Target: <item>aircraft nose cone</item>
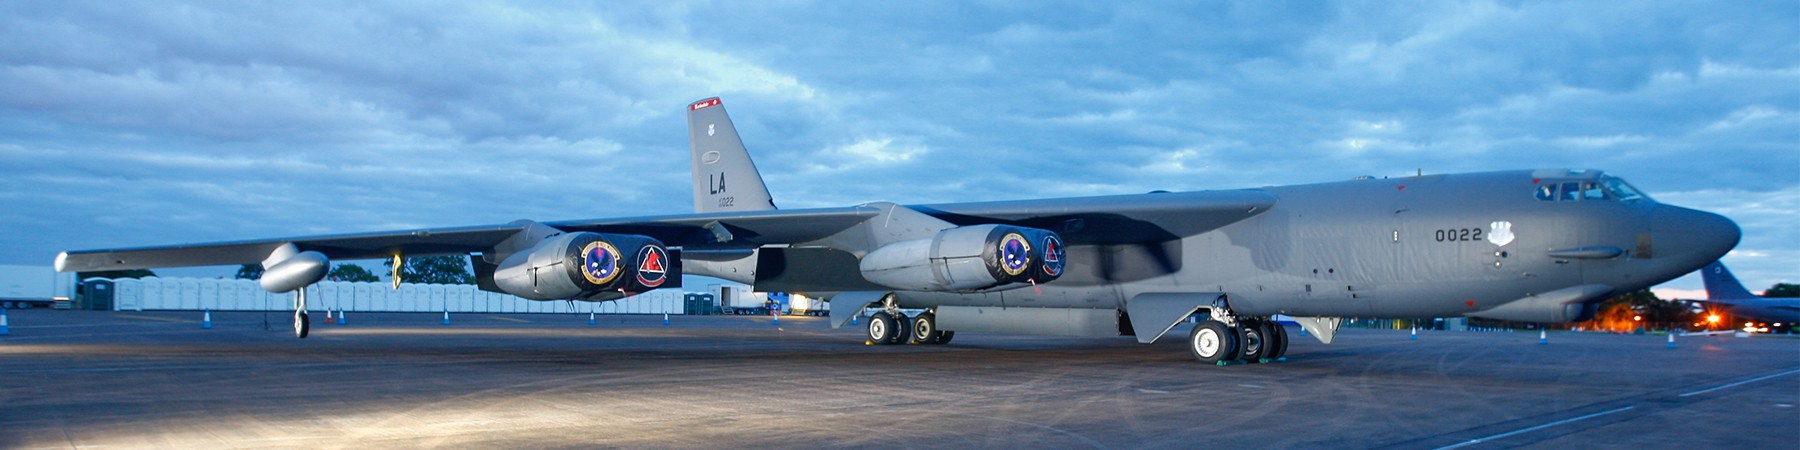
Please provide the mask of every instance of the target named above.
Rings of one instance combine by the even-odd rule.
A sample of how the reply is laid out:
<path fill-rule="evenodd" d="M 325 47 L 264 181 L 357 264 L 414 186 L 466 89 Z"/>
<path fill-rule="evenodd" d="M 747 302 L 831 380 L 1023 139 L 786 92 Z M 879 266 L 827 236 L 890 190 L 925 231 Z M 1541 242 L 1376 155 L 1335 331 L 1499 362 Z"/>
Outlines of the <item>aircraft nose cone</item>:
<path fill-rule="evenodd" d="M 1673 260 L 1683 267 L 1682 273 L 1697 269 L 1722 257 L 1739 243 L 1742 232 L 1733 221 L 1718 214 L 1661 204 L 1651 215 L 1651 229 L 1653 236 L 1655 257 Z"/>

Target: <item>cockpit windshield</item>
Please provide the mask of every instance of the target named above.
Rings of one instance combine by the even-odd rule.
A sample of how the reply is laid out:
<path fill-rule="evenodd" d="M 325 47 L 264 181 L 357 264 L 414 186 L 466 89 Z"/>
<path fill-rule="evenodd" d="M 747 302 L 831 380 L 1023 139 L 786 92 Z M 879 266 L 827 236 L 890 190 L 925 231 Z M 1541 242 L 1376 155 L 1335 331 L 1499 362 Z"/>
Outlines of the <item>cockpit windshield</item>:
<path fill-rule="evenodd" d="M 1549 180 L 1541 181 L 1535 192 L 1535 197 L 1541 201 L 1569 202 L 1584 201 L 1628 201 L 1649 200 L 1649 198 L 1620 178 L 1609 176 L 1601 176 L 1596 180 L 1590 177 L 1588 181 L 1576 180 L 1557 181 Z"/>
<path fill-rule="evenodd" d="M 1600 180 L 1600 184 L 1608 193 L 1610 197 L 1622 201 L 1648 200 L 1649 198 L 1625 181 L 1617 177 L 1611 176 L 1603 176 Z"/>

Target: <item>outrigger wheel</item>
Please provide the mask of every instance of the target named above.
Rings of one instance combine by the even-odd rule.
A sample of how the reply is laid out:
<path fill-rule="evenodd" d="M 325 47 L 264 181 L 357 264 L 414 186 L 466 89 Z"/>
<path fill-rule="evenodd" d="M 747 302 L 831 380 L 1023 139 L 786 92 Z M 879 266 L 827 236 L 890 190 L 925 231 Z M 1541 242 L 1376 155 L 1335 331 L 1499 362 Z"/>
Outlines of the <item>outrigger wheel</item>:
<path fill-rule="evenodd" d="M 308 314 L 303 310 L 296 312 L 294 320 L 294 329 L 297 337 L 303 339 L 308 336 L 310 327 L 310 322 Z"/>

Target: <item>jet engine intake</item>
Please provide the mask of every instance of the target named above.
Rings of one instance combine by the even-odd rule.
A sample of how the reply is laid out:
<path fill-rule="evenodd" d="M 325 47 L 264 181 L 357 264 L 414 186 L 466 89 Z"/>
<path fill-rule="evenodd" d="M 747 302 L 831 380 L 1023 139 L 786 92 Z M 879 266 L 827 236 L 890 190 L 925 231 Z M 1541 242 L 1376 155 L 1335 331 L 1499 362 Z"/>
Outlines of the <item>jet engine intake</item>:
<path fill-rule="evenodd" d="M 670 283 L 672 277 L 679 277 L 675 263 L 661 242 L 646 236 L 577 232 L 550 236 L 528 250 L 509 255 L 495 268 L 494 282 L 501 291 L 524 298 L 538 300 L 585 299 L 600 296 L 604 293 L 639 293 L 665 286 L 679 286 L 678 282 Z"/>
<path fill-rule="evenodd" d="M 1003 225 L 988 224 L 957 227 L 942 230 L 932 237 L 899 242 L 880 247 L 864 256 L 859 263 L 861 273 L 868 281 L 891 288 L 915 291 L 951 291 L 960 292 L 1009 289 L 1025 286 L 1029 283 L 1045 283 L 1060 277 L 1064 269 L 1065 254 L 1061 237 L 1049 230 Z"/>

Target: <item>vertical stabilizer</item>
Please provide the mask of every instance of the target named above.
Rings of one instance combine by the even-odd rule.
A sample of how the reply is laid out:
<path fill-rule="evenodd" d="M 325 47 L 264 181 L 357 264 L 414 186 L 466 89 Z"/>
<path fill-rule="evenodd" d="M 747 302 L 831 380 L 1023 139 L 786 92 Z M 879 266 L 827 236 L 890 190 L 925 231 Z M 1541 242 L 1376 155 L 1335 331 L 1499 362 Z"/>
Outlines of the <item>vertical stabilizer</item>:
<path fill-rule="evenodd" d="M 1700 269 L 1707 295 L 1709 300 L 1733 300 L 1754 299 L 1758 297 L 1748 291 L 1722 263 L 1716 261 Z"/>
<path fill-rule="evenodd" d="M 725 110 L 720 99 L 715 97 L 690 103 L 688 116 L 689 124 L 695 210 L 699 213 L 734 211 L 755 211 L 776 209 L 765 185 Z"/>

